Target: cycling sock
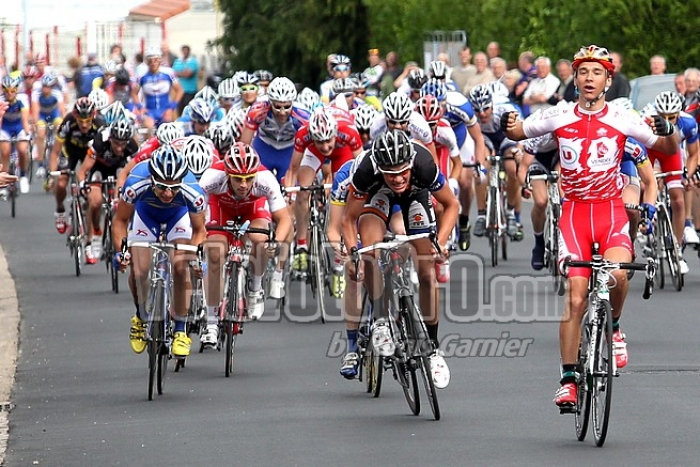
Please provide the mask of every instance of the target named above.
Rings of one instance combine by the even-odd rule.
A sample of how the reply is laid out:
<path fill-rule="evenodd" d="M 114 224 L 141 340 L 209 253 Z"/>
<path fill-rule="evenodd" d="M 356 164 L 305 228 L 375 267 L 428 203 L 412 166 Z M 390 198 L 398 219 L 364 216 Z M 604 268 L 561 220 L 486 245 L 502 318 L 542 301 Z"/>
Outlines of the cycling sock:
<path fill-rule="evenodd" d="M 26 171 L 22 169 L 20 169 L 20 177 L 25 177 L 26 175 Z"/>
<path fill-rule="evenodd" d="M 478 216 L 485 216 L 486 214 L 486 209 L 478 209 Z"/>
<path fill-rule="evenodd" d="M 692 218 L 690 218 L 685 220 L 685 227 L 689 227 L 693 228 L 694 227 L 693 225 Z"/>
<path fill-rule="evenodd" d="M 387 317 L 383 308 L 382 304 L 383 300 L 382 297 L 380 297 L 371 300 L 372 310 L 373 315 L 375 320 L 381 318 L 387 319 Z"/>
<path fill-rule="evenodd" d="M 65 208 L 62 204 L 61 206 L 57 206 L 56 211 L 56 213 L 65 213 Z"/>
<path fill-rule="evenodd" d="M 467 215 L 459 215 L 459 225 L 461 229 L 466 229 L 469 224 L 469 216 Z"/>
<path fill-rule="evenodd" d="M 538 233 L 536 233 L 534 234 L 535 240 L 535 245 L 539 247 L 544 247 L 544 236 L 542 232 Z"/>
<path fill-rule="evenodd" d="M 217 324 L 218 322 L 218 307 L 216 306 L 207 306 L 207 324 Z"/>
<path fill-rule="evenodd" d="M 272 279 L 275 280 L 281 281 L 283 278 L 284 272 L 281 270 L 275 270 L 272 275 Z"/>
<path fill-rule="evenodd" d="M 261 274 L 260 276 L 251 274 L 248 285 L 250 291 L 258 291 L 261 289 L 262 285 L 262 280 L 263 276 Z"/>
<path fill-rule="evenodd" d="M 562 377 L 559 384 L 563 385 L 569 383 L 576 383 L 576 364 L 562 364 Z"/>
<path fill-rule="evenodd" d="M 305 239 L 301 239 L 296 242 L 296 246 L 295 251 L 298 250 L 302 250 L 307 251 L 307 240 Z"/>
<path fill-rule="evenodd" d="M 436 348 L 439 344 L 438 339 L 438 324 L 426 324 L 426 327 L 429 339 L 433 341 L 436 345 Z"/>
<path fill-rule="evenodd" d="M 186 322 L 186 317 L 181 317 L 177 315 L 174 315 L 174 332 L 185 332 Z"/>
<path fill-rule="evenodd" d="M 521 222 L 521 215 L 520 211 L 514 211 L 514 216 L 517 223 L 520 224 Z"/>
<path fill-rule="evenodd" d="M 356 353 L 358 349 L 357 340 L 357 330 L 346 329 L 347 343 L 347 353 Z"/>
<path fill-rule="evenodd" d="M 613 318 L 613 332 L 618 331 L 620 326 L 620 322 L 619 324 L 620 319 L 619 317 L 617 318 Z"/>

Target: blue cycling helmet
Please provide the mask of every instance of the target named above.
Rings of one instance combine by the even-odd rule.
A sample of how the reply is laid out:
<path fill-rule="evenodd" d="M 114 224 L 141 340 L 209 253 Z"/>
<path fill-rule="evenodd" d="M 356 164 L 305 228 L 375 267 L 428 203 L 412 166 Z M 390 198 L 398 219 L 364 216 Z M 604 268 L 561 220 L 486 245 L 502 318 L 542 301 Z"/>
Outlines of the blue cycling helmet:
<path fill-rule="evenodd" d="M 171 181 L 183 179 L 188 172 L 188 167 L 187 162 L 184 156 L 170 144 L 165 144 L 154 150 L 151 156 L 149 164 L 149 171 L 154 178 Z"/>
<path fill-rule="evenodd" d="M 435 97 L 438 101 L 443 101 L 446 97 L 447 91 L 447 87 L 443 82 L 436 78 L 431 78 L 420 88 L 420 96 L 424 97 L 427 95 L 431 95 Z"/>
<path fill-rule="evenodd" d="M 2 87 L 5 88 L 18 88 L 20 84 L 20 78 L 16 78 L 9 75 L 6 75 L 6 76 L 2 78 Z"/>
<path fill-rule="evenodd" d="M 195 98 L 189 103 L 190 112 L 189 114 L 192 121 L 195 122 L 204 124 L 212 122 L 214 114 L 214 109 L 209 102 L 202 98 Z"/>

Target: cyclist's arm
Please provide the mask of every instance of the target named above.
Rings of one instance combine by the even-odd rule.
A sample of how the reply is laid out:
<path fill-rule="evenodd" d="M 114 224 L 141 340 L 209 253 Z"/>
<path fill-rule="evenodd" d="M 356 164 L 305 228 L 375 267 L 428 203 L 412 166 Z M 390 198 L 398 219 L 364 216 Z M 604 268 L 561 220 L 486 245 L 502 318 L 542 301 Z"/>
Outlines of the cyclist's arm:
<path fill-rule="evenodd" d="M 122 248 L 122 240 L 127 237 L 128 225 L 135 210 L 135 205 L 127 202 L 122 199 L 119 203 L 116 211 L 113 217 L 112 224 L 112 236 L 115 246 L 116 251 L 120 252 Z"/>
<path fill-rule="evenodd" d="M 255 134 L 255 130 L 250 128 L 246 125 L 244 125 L 241 134 L 239 141 L 249 145 L 251 144 Z"/>
<path fill-rule="evenodd" d="M 131 87 L 130 92 L 131 100 L 134 105 L 134 113 L 139 116 L 143 116 L 145 110 L 142 105 L 140 100 L 139 95 L 140 86 L 134 82 Z"/>
<path fill-rule="evenodd" d="M 697 140 L 692 143 L 686 143 L 686 149 L 687 155 L 686 166 L 688 170 L 688 175 L 689 177 L 693 175 L 697 169 L 700 156 L 700 140 Z"/>
<path fill-rule="evenodd" d="M 517 173 L 519 185 L 521 186 L 525 186 L 526 180 L 526 176 L 529 168 L 535 158 L 534 155 L 526 151 L 523 151 L 523 158 L 518 167 L 518 173 Z"/>
<path fill-rule="evenodd" d="M 431 193 L 435 198 L 444 208 L 444 210 L 438 223 L 438 233 L 437 231 L 438 242 L 444 251 L 453 228 L 457 223 L 459 212 L 459 203 L 453 192 L 448 183 L 446 183 L 437 191 Z"/>
<path fill-rule="evenodd" d="M 655 205 L 656 203 L 658 187 L 656 181 L 653 167 L 648 160 L 637 166 L 638 174 L 645 187 L 643 195 L 643 202 L 648 204 Z"/>
<path fill-rule="evenodd" d="M 172 102 L 179 103 L 184 95 L 184 91 L 181 84 L 180 85 L 179 81 L 174 81 L 172 85 L 171 92 Z"/>
<path fill-rule="evenodd" d="M 29 108 L 25 108 L 21 113 L 21 119 L 23 128 L 25 132 L 28 136 L 32 133 L 31 129 L 30 120 L 30 115 Z"/>
<path fill-rule="evenodd" d="M 198 213 L 190 213 L 190 218 L 193 232 L 191 242 L 192 245 L 199 245 L 203 243 L 206 239 L 206 231 L 205 224 L 206 212 L 202 212 Z"/>
<path fill-rule="evenodd" d="M 515 122 L 510 124 L 505 132 L 506 137 L 514 141 L 521 141 L 528 138 L 523 129 L 523 120 L 516 120 Z"/>
<path fill-rule="evenodd" d="M 302 152 L 300 152 L 295 149 L 293 152 L 289 168 L 284 178 L 285 180 L 285 185 L 289 187 L 295 186 L 297 173 L 301 163 L 302 157 Z"/>
<path fill-rule="evenodd" d="M 40 105 L 38 101 L 33 98 L 30 104 L 30 110 L 32 117 L 32 118 L 35 123 L 39 122 Z"/>
<path fill-rule="evenodd" d="M 86 156 L 82 163 L 81 163 L 76 175 L 78 181 L 81 182 L 85 180 L 87 173 L 91 170 L 95 163 L 94 154 L 94 148 L 89 148 Z"/>
<path fill-rule="evenodd" d="M 133 158 L 128 161 L 124 168 L 118 173 L 117 180 L 117 188 L 119 192 L 124 185 L 128 176 L 133 168 L 138 164 L 137 158 Z"/>
<path fill-rule="evenodd" d="M 277 242 L 284 241 L 288 236 L 292 230 L 293 226 L 292 219 L 288 209 L 285 207 L 281 209 L 271 213 L 273 221 L 276 225 L 275 234 L 275 238 Z"/>
<path fill-rule="evenodd" d="M 485 140 L 480 128 L 479 124 L 475 124 L 467 127 L 467 132 L 474 142 L 474 153 L 477 164 L 478 162 L 482 167 L 486 167 L 486 149 Z"/>
<path fill-rule="evenodd" d="M 51 172 L 57 170 L 58 164 L 58 160 L 59 154 L 62 148 L 63 142 L 56 138 L 50 155 L 49 166 Z"/>
<path fill-rule="evenodd" d="M 358 234 L 357 227 L 357 222 L 365 204 L 366 195 L 361 195 L 356 192 L 351 184 L 349 191 L 345 211 L 342 220 L 342 236 L 345 240 L 345 243 L 348 251 L 357 246 L 357 238 Z"/>

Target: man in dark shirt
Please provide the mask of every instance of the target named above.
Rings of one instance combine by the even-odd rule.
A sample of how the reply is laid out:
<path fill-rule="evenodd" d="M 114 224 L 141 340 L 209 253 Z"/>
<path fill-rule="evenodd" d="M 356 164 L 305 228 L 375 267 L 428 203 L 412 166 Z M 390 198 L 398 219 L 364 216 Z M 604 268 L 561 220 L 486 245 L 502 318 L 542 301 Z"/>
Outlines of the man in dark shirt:
<path fill-rule="evenodd" d="M 623 62 L 622 56 L 616 52 L 611 52 L 610 55 L 612 56 L 614 65 L 614 73 L 611 85 L 606 94 L 606 102 L 621 97 L 629 97 L 631 89 L 629 82 L 625 75 L 621 73 Z"/>

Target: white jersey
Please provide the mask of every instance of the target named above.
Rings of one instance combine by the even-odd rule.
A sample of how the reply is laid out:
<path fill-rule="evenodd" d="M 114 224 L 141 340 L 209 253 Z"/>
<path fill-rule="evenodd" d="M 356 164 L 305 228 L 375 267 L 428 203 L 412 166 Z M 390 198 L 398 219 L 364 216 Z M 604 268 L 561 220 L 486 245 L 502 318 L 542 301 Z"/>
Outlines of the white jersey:
<path fill-rule="evenodd" d="M 429 125 L 422 115 L 415 111 L 412 111 L 407 130 L 411 137 L 427 146 L 433 142 L 433 136 Z M 387 130 L 386 116 L 385 113 L 379 113 L 373 121 L 370 131 L 370 139 L 374 140 L 376 138 Z"/>

